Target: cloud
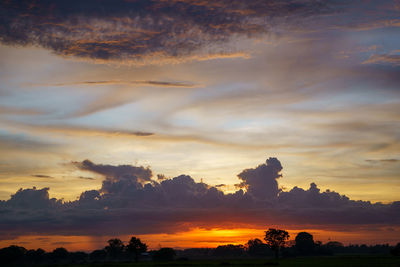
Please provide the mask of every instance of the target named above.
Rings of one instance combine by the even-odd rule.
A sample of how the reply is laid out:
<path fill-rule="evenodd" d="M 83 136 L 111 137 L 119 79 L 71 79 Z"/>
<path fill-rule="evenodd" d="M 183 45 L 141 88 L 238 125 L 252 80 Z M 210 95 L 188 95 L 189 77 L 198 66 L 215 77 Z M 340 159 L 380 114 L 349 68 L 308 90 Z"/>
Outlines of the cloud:
<path fill-rule="evenodd" d="M 170 233 L 186 230 L 193 227 L 237 227 L 242 226 L 263 227 L 267 224 L 291 225 L 326 229 L 345 228 L 349 225 L 362 227 L 366 225 L 375 226 L 392 226 L 400 224 L 400 201 L 386 204 L 352 200 L 345 196 L 333 191 L 327 190 L 323 192 L 313 182 L 307 190 L 295 187 L 288 191 L 278 190 L 277 178 L 281 178 L 282 165 L 277 158 L 269 158 L 265 164 L 242 171 L 238 176 L 247 187 L 247 192 L 241 189 L 233 193 L 226 194 L 216 187 L 194 181 L 192 177 L 185 175 L 159 181 L 152 180 L 152 171 L 148 168 L 126 165 L 110 165 L 96 164 L 88 160 L 72 163 L 79 169 L 103 175 L 105 178 L 99 190 L 90 190 L 83 192 L 78 200 L 67 202 L 49 198 L 48 188 L 38 189 L 21 189 L 7 201 L 0 201 L 0 234 L 16 235 L 31 234 L 88 235 L 110 235 L 158 233 Z M 263 190 L 255 190 L 258 185 Z"/>
<path fill-rule="evenodd" d="M 31 175 L 32 177 L 43 178 L 54 178 L 54 177 L 46 175 L 38 174 L 34 174 L 36 175 Z"/>
<path fill-rule="evenodd" d="M 61 205 L 61 200 L 57 200 L 54 198 L 50 199 L 48 192 L 49 188 L 36 189 L 36 186 L 31 189 L 19 189 L 15 194 L 11 196 L 10 200 L 7 201 L 7 206 L 17 209 L 29 209 L 33 210 L 40 209 L 45 209 L 54 208 Z"/>
<path fill-rule="evenodd" d="M 124 191 L 129 192 L 133 188 L 141 187 L 141 182 L 150 181 L 152 176 L 152 172 L 149 168 L 139 167 L 128 165 L 120 165 L 116 166 L 99 164 L 95 164 L 89 160 L 85 160 L 81 162 L 72 162 L 73 165 L 82 170 L 88 171 L 103 175 L 105 179 L 102 186 L 101 192 L 106 193 L 121 193 L 124 189 Z"/>
<path fill-rule="evenodd" d="M 91 177 L 80 176 L 77 178 L 81 179 L 86 180 L 95 180 L 95 178 Z"/>
<path fill-rule="evenodd" d="M 363 62 L 363 64 L 386 64 L 396 66 L 400 66 L 400 55 L 396 54 L 372 54 L 368 59 Z"/>
<path fill-rule="evenodd" d="M 34 109 L 28 109 L 22 108 L 10 107 L 0 106 L 0 115 L 27 115 L 31 116 L 36 115 L 40 115 L 45 114 L 43 113 L 45 112 Z"/>
<path fill-rule="evenodd" d="M 243 182 L 239 185 L 246 188 L 248 193 L 254 197 L 254 198 L 263 200 L 266 199 L 275 199 L 279 192 L 277 179 L 281 177 L 280 171 L 282 170 L 281 162 L 275 158 L 268 158 L 265 164 L 260 165 L 256 168 L 243 170 L 238 176 Z"/>
<path fill-rule="evenodd" d="M 134 81 L 112 80 L 101 80 L 99 81 L 90 81 L 72 82 L 66 83 L 48 84 L 45 85 L 49 86 L 59 86 L 82 85 L 89 85 L 87 86 L 96 85 L 135 85 L 133 86 L 142 85 L 146 86 L 165 87 L 178 87 L 193 88 L 202 86 L 191 83 L 185 82 L 177 82 L 149 80 L 144 80 L 142 81 L 138 80 Z M 42 85 L 40 84 L 36 85 L 35 83 L 35 86 Z"/>
<path fill-rule="evenodd" d="M 42 124 L 22 123 L 9 120 L 2 120 L 2 122 L 9 127 L 27 131 L 28 132 L 35 132 L 58 133 L 70 135 L 89 136 L 122 137 L 120 136 L 129 137 L 135 137 L 133 136 L 142 137 L 146 137 L 154 135 L 154 133 L 141 131 L 118 130 L 112 129 L 91 127 L 79 126 L 72 125 L 68 124 L 52 124 L 46 125 Z"/>
<path fill-rule="evenodd" d="M 400 162 L 400 160 L 398 159 L 380 159 L 376 160 L 370 159 L 366 159 L 368 160 L 364 160 L 367 162 L 372 163 L 395 163 Z"/>
<path fill-rule="evenodd" d="M 122 138 L 139 138 L 146 137 L 146 139 L 157 142 L 193 142 L 228 147 L 236 147 L 244 149 L 256 149 L 254 148 L 276 149 L 284 146 L 280 144 L 264 144 L 259 143 L 255 144 L 243 144 L 222 138 L 216 139 L 218 138 L 203 135 L 198 131 L 192 134 L 174 134 L 169 127 L 164 132 L 166 133 L 155 133 L 143 131 L 134 131 L 119 129 L 111 129 L 95 127 L 76 126 L 69 124 L 52 124 L 48 125 L 16 122 L 8 120 L 2 120 L 3 123 L 12 129 L 16 129 L 25 133 L 51 134 L 55 134 L 79 136 L 96 136 Z M 4 141 L 4 146 L 11 147 L 19 147 L 19 143 L 15 144 L 11 143 L 10 137 Z M 2 137 L 0 134 L 0 146 L 3 146 Z M 332 144 L 336 146 L 338 144 Z"/>
<path fill-rule="evenodd" d="M 4 151 L 40 151 L 44 151 L 53 150 L 59 146 L 59 145 L 34 139 L 22 134 L 17 134 L 13 135 L 0 133 L 0 149 Z"/>
<path fill-rule="evenodd" d="M 178 0 L 146 1 L 142 0 L 86 1 L 82 3 L 74 3 L 64 0 L 55 0 L 49 4 L 47 0 L 24 1 L 12 0 L 0 2 L 0 43 L 21 46 L 33 45 L 48 49 L 59 55 L 92 60 L 103 63 L 113 61 L 124 63 L 132 62 L 136 64 L 175 62 L 237 57 L 247 58 L 250 54 L 237 48 L 237 39 L 253 38 L 285 30 L 305 33 L 328 29 L 351 30 L 368 30 L 389 27 L 399 27 L 397 3 L 390 0 L 374 1 L 363 3 L 345 1 L 295 0 L 286 1 L 272 0 L 221 0 L 217 2 L 210 0 Z"/>
<path fill-rule="evenodd" d="M 208 55 L 228 55 L 236 54 L 220 44 L 225 44 L 235 36 L 256 36 L 268 32 L 278 20 L 287 21 L 294 23 L 298 20 L 315 15 L 324 14 L 331 11 L 327 4 L 322 1 L 261 1 L 223 0 L 218 2 L 209 0 L 197 0 L 193 1 L 183 0 L 145 1 L 140 0 L 126 1 L 121 0 L 109 1 L 86 1 L 80 4 L 64 0 L 52 1 L 50 5 L 46 0 L 34 1 L 3 1 L 0 5 L 0 41 L 5 44 L 14 45 L 37 45 L 51 50 L 60 55 L 103 60 L 134 60 L 138 62 L 144 61 L 148 58 L 172 58 L 191 57 L 195 54 L 203 54 L 206 59 Z"/>
<path fill-rule="evenodd" d="M 334 28 L 342 29 L 347 30 L 366 31 L 371 30 L 382 28 L 393 27 L 400 27 L 400 19 L 381 19 L 377 20 L 374 20 L 366 22 L 363 22 L 349 23 L 345 25 L 335 26 Z"/>

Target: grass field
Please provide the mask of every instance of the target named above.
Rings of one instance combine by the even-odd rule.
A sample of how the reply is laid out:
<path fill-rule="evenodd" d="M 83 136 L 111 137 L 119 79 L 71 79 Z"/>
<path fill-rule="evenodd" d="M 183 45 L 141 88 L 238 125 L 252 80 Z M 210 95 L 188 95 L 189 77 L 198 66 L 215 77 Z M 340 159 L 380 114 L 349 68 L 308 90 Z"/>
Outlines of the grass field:
<path fill-rule="evenodd" d="M 96 267 L 138 267 L 142 266 L 145 267 L 160 266 L 158 267 L 167 266 L 178 266 L 182 267 L 187 266 L 234 266 L 270 266 L 293 267 L 320 267 L 336 267 L 340 266 L 351 267 L 373 267 L 377 266 L 388 267 L 400 267 L 400 258 L 379 256 L 337 256 L 333 257 L 318 257 L 302 258 L 280 259 L 279 261 L 271 260 L 263 260 L 259 259 L 255 260 L 215 260 L 193 261 L 154 262 L 124 263 L 93 264 L 79 265 L 68 265 L 68 267 L 87 267 L 91 266 Z"/>

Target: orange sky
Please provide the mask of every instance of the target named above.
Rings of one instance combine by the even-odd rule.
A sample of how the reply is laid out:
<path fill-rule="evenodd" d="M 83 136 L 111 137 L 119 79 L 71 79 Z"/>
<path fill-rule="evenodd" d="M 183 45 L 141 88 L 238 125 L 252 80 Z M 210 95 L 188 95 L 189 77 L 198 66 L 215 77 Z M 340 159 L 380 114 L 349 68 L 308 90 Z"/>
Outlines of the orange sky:
<path fill-rule="evenodd" d="M 50 7 L 45 0 L 36 2 L 0 1 L 0 198 L 0 247 L 16 244 L 29 248 L 53 249 L 62 246 L 70 250 L 91 250 L 105 247 L 107 239 L 118 237 L 126 242 L 131 237 L 126 233 L 153 233 L 138 236 L 151 247 L 214 247 L 228 243 L 243 244 L 253 237 L 262 239 L 264 231 L 271 227 L 289 230 L 292 240 L 299 231 L 307 231 L 323 242 L 334 240 L 346 243 L 397 243 L 400 239 L 400 92 L 399 88 L 400 52 L 399 24 L 400 11 L 399 0 L 358 1 L 329 1 L 318 6 L 312 0 L 296 1 L 172 1 L 89 1 L 84 5 L 54 0 Z M 151 169 L 151 173 L 138 179 L 136 170 Z M 62 233 L 80 236 L 49 235 Z M 115 233 L 121 236 L 98 236 Z"/>
<path fill-rule="evenodd" d="M 150 234 L 137 236 L 144 242 L 149 245 L 149 249 L 157 249 L 161 247 L 173 247 L 178 249 L 191 248 L 217 247 L 218 245 L 235 244 L 245 244 L 250 239 L 258 238 L 262 240 L 265 229 L 237 228 L 239 229 L 214 229 L 194 228 L 189 231 L 171 234 Z M 0 248 L 14 244 L 30 249 L 41 248 L 50 251 L 58 247 L 64 247 L 71 251 L 75 251 L 79 250 L 86 251 L 90 251 L 103 248 L 108 240 L 116 236 L 61 236 L 57 235 L 49 236 L 38 236 L 32 235 L 30 236 L 21 236 L 13 240 L 0 240 Z M 302 231 L 307 231 L 313 235 L 315 241 L 321 241 L 324 243 L 331 241 L 339 241 L 345 244 L 381 244 L 388 243 L 393 245 L 398 241 L 398 237 L 393 236 L 393 229 L 389 229 L 379 232 L 382 234 L 379 239 L 376 238 L 377 234 L 372 231 L 352 231 L 350 232 L 328 231 L 313 229 L 302 229 L 290 230 L 289 228 L 290 240 L 294 240 L 296 234 Z M 131 235 L 117 236 L 126 243 L 130 240 Z"/>

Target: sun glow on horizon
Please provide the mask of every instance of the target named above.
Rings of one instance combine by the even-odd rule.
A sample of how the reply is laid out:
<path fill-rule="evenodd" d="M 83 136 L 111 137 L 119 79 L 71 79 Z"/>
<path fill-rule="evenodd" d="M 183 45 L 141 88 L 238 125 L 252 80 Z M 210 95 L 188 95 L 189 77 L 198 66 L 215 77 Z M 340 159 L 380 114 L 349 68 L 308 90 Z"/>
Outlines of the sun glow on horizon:
<path fill-rule="evenodd" d="M 246 245 L 248 240 L 257 238 L 263 241 L 264 233 L 269 228 L 214 228 L 208 229 L 197 227 L 186 231 L 174 233 L 146 234 L 139 235 L 101 236 L 76 236 L 54 235 L 44 236 L 40 235 L 20 236 L 11 240 L 6 239 L 0 240 L 0 247 L 4 247 L 12 244 L 26 247 L 28 249 L 34 249 L 41 248 L 47 251 L 51 251 L 59 247 L 63 247 L 70 251 L 83 251 L 90 252 L 97 249 L 102 249 L 106 246 L 109 239 L 115 238 L 119 238 L 126 244 L 132 236 L 138 237 L 147 244 L 150 250 L 156 250 L 162 247 L 171 247 L 175 249 L 198 248 L 214 248 L 218 246 L 230 244 L 237 245 Z M 371 245 L 387 243 L 395 245 L 398 240 L 392 236 L 393 231 L 399 231 L 400 229 L 375 229 L 383 234 L 380 239 L 375 239 L 376 233 L 370 230 L 350 231 L 331 231 L 315 229 L 287 229 L 290 235 L 288 243 L 290 244 L 294 243 L 295 236 L 300 232 L 305 231 L 312 234 L 315 241 L 320 241 L 324 243 L 331 241 L 338 241 L 346 245 L 351 244 L 366 244 Z"/>
<path fill-rule="evenodd" d="M 312 233 L 314 241 L 337 241 L 345 244 L 398 244 L 400 238 L 400 22 L 400 0 L 346 1 L 314 1 L 244 0 L 240 1 L 182 0 L 144 1 L 134 0 L 92 1 L 36 0 L 32 1 L 0 0 L 0 217 L 0 248 L 14 245 L 49 251 L 62 247 L 70 251 L 91 251 L 106 248 L 108 240 L 118 238 L 127 245 L 132 236 L 139 238 L 152 250 L 168 247 L 178 250 L 189 248 L 215 248 L 222 245 L 246 245 L 250 239 L 263 239 L 269 228 L 285 230 L 291 235 L 287 247 L 292 245 L 299 232 Z"/>

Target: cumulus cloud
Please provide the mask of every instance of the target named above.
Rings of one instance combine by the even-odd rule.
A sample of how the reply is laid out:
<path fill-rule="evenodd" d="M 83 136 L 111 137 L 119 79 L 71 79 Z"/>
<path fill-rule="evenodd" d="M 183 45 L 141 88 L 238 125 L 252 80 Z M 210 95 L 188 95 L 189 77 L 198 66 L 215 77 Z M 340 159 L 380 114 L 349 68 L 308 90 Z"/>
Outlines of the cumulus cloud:
<path fill-rule="evenodd" d="M 105 60 L 121 60 L 132 59 L 140 61 L 148 57 L 160 57 L 175 58 L 185 56 L 193 57 L 193 51 L 209 50 L 205 54 L 226 56 L 235 52 L 217 45 L 228 42 L 233 36 L 255 36 L 268 32 L 273 25 L 279 20 L 283 22 L 288 20 L 292 23 L 303 18 L 318 14 L 324 14 L 331 11 L 326 1 L 311 0 L 307 1 L 283 1 L 223 0 L 219 1 L 205 0 L 168 0 L 156 1 L 140 0 L 126 1 L 122 0 L 106 1 L 81 1 L 75 4 L 65 0 L 50 1 L 45 0 L 27 1 L 2 1 L 0 5 L 0 41 L 5 44 L 16 45 L 37 45 L 51 50 L 58 54 L 62 55 Z"/>
<path fill-rule="evenodd" d="M 120 165 L 116 166 L 99 164 L 95 164 L 89 160 L 85 160 L 81 162 L 73 162 L 72 164 L 79 168 L 79 169 L 88 171 L 103 175 L 106 178 L 103 181 L 101 192 L 108 194 L 114 193 L 119 194 L 128 193 L 137 188 L 140 188 L 142 183 L 146 181 L 150 181 L 152 176 L 152 172 L 149 168 L 139 167 L 128 165 Z"/>
<path fill-rule="evenodd" d="M 278 159 L 274 158 L 268 158 L 265 164 L 260 165 L 253 169 L 247 169 L 242 171 L 238 176 L 243 182 L 239 185 L 246 188 L 248 193 L 252 195 L 254 198 L 263 200 L 266 199 L 275 199 L 279 192 L 277 179 L 281 177 L 280 171 L 282 170 L 282 166 Z"/>
<path fill-rule="evenodd" d="M 96 164 L 88 160 L 73 163 L 77 168 L 106 176 L 99 190 L 89 190 L 82 193 L 78 200 L 69 202 L 49 198 L 48 188 L 38 189 L 21 189 L 7 201 L 0 201 L 0 234 L 16 235 L 21 234 L 53 234 L 70 235 L 129 234 L 133 232 L 139 234 L 183 231 L 193 227 L 237 227 L 241 225 L 263 227 L 267 224 L 291 225 L 335 229 L 349 224 L 362 226 L 369 225 L 380 225 L 391 226 L 400 224 L 400 200 L 389 204 L 373 203 L 366 201 L 355 201 L 334 191 L 327 190 L 323 192 L 313 182 L 307 190 L 295 186 L 289 191 L 279 190 L 277 179 L 281 177 L 282 166 L 277 158 L 269 158 L 266 163 L 253 168 L 242 171 L 238 176 L 247 187 L 247 191 L 241 189 L 233 193 L 226 194 L 214 186 L 197 182 L 190 176 L 182 175 L 169 179 L 153 180 L 151 169 L 127 165 L 116 166 Z"/>
<path fill-rule="evenodd" d="M 62 201 L 54 198 L 50 199 L 48 192 L 49 188 L 36 189 L 36 186 L 31 189 L 20 189 L 13 195 L 11 197 L 7 202 L 7 206 L 17 209 L 45 209 L 52 208 L 56 207 L 60 205 Z"/>

